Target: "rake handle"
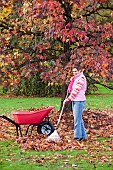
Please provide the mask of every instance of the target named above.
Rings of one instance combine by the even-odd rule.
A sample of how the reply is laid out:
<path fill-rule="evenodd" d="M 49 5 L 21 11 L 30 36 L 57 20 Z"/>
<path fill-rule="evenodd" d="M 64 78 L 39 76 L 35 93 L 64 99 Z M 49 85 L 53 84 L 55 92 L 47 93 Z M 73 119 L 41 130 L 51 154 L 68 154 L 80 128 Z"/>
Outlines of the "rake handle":
<path fill-rule="evenodd" d="M 55 129 L 58 129 L 58 126 L 60 122 L 63 111 L 64 107 L 64 104 L 63 104 L 60 114 L 57 124 Z"/>
<path fill-rule="evenodd" d="M 64 108 L 65 104 L 63 102 L 63 104 L 60 114 L 57 124 L 55 129 L 58 129 L 58 126 L 60 122 L 61 118 Z M 67 92 L 65 99 L 68 97 L 68 93 Z"/>

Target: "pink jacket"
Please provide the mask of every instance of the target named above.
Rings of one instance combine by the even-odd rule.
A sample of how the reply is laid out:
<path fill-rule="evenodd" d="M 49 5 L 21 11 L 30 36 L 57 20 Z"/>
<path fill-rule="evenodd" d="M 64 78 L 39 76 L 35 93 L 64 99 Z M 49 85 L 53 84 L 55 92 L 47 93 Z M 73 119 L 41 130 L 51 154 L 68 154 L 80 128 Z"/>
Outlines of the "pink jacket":
<path fill-rule="evenodd" d="M 85 77 L 82 71 L 81 73 L 79 73 L 73 77 L 72 78 L 70 84 L 69 84 L 67 92 L 71 94 L 69 96 L 66 100 L 66 102 L 69 101 L 84 101 L 86 100 L 85 93 L 87 86 L 86 78 Z"/>

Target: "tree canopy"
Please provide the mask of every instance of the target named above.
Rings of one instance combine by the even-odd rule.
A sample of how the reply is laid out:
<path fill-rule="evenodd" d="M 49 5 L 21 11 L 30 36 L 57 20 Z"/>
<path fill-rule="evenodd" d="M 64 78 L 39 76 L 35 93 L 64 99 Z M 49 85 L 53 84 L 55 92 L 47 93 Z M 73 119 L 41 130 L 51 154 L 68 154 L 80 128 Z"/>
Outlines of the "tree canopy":
<path fill-rule="evenodd" d="M 14 87 L 17 86 L 21 79 L 26 79 L 28 76 L 31 77 L 37 74 L 44 81 L 50 80 L 57 83 L 64 83 L 66 79 L 66 75 L 70 79 L 71 69 L 75 64 L 81 64 L 85 71 L 88 77 L 107 86 L 109 86 L 107 83 L 113 79 L 113 4 L 112 0 L 37 0 L 2 0 L 0 3 L 0 29 L 1 33 L 0 42 L 0 76 L 2 86 Z"/>

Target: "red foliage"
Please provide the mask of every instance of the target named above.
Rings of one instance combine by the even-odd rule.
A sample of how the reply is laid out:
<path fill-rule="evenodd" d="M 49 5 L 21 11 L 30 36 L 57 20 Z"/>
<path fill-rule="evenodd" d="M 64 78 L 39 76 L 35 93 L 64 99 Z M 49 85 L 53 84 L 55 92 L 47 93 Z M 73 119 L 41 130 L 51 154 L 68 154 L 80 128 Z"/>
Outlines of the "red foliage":
<path fill-rule="evenodd" d="M 103 8 L 102 7 L 103 0 L 97 5 L 98 1 L 94 0 L 92 2 L 87 0 L 73 1 L 73 2 L 68 0 L 61 4 L 61 2 L 57 0 L 41 1 L 43 0 L 28 2 L 24 0 L 17 3 L 17 1 L 7 1 L 6 5 L 2 4 L 3 6 L 1 14 L 2 21 L 1 45 L 0 49 L 1 55 L 0 66 L 0 70 L 3 84 L 1 85 L 12 87 L 17 85 L 20 80 L 29 76 L 33 77 L 32 76 L 38 72 L 43 80 L 49 80 L 54 81 L 58 83 L 64 83 L 67 73 L 70 77 L 70 71 L 72 66 L 78 63 L 84 67 L 86 72 L 92 74 L 93 78 L 98 79 L 103 78 L 105 82 L 112 77 L 112 54 L 111 45 L 113 37 L 113 27 L 109 20 L 103 20 L 106 18 L 104 17 L 97 16 L 96 21 L 94 16 L 97 15 L 99 8 Z M 105 0 L 109 8 L 110 2 Z M 112 14 L 107 18 L 112 17 Z M 88 8 L 90 4 L 91 8 Z"/>

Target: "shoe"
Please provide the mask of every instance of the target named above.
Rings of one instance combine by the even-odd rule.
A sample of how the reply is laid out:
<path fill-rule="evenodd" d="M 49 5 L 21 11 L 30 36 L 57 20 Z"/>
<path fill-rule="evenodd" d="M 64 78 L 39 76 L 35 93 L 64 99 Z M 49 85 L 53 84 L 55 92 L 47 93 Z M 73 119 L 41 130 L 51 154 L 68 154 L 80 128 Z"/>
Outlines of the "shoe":
<path fill-rule="evenodd" d="M 74 138 L 75 140 L 80 141 L 84 138 Z"/>

